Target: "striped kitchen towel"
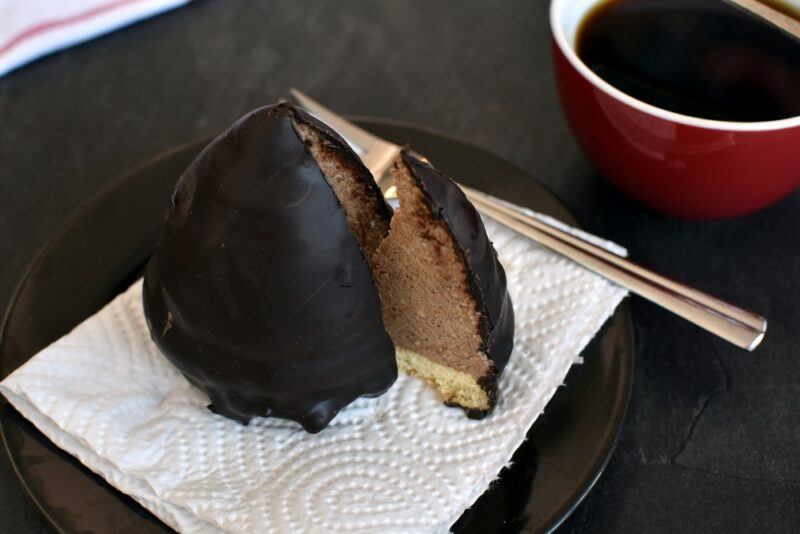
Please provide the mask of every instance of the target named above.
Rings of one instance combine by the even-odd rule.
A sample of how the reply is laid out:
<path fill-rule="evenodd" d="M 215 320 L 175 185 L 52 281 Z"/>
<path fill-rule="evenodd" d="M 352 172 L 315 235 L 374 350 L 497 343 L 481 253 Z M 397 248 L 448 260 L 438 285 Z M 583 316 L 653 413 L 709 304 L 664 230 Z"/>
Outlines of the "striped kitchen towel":
<path fill-rule="evenodd" d="M 0 77 L 27 63 L 52 52 L 86 41 L 149 17 L 185 4 L 192 0 L 0 0 Z"/>

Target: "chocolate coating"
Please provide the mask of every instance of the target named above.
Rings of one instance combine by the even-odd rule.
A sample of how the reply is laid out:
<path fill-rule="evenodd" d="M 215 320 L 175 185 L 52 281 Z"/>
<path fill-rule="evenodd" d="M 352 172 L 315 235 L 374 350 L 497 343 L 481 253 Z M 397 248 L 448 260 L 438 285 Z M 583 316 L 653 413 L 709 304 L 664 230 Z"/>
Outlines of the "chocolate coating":
<path fill-rule="evenodd" d="M 255 416 L 270 416 L 296 420 L 310 433 L 322 430 L 340 409 L 362 395 L 373 396 L 386 391 L 397 377 L 394 347 L 383 324 L 377 289 L 361 248 L 347 225 L 345 214 L 329 184 L 292 124 L 293 119 L 319 125 L 286 103 L 251 111 L 203 150 L 178 181 L 156 249 L 145 270 L 144 307 L 152 337 L 164 354 L 191 382 L 209 395 L 215 412 L 245 422 Z M 327 131 L 327 141 L 358 162 L 357 156 L 336 136 Z"/>
<path fill-rule="evenodd" d="M 479 382 L 483 389 L 492 397 L 496 391 L 497 373 L 501 372 L 507 363 L 513 348 L 514 326 L 514 312 L 508 291 L 505 272 L 489 239 L 479 214 L 458 186 L 449 178 L 441 172 L 404 151 L 402 157 L 423 194 L 425 201 L 433 216 L 443 220 L 468 265 L 469 288 L 476 302 L 481 319 L 479 325 L 483 344 L 481 348 L 492 361 L 498 372 L 492 376 L 483 377 Z M 470 413 L 471 418 L 486 414 Z"/>

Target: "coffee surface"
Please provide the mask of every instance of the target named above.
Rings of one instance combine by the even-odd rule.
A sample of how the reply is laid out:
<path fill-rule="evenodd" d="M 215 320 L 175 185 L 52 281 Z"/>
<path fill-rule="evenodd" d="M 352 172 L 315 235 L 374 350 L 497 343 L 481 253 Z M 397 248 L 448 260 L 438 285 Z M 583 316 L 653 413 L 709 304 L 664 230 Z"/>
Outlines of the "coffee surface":
<path fill-rule="evenodd" d="M 630 96 L 667 110 L 708 119 L 749 122 L 777 120 L 800 115 L 800 41 L 766 23 L 720 0 L 608 0 L 593 10 L 580 25 L 576 43 L 579 57 L 599 76 Z"/>

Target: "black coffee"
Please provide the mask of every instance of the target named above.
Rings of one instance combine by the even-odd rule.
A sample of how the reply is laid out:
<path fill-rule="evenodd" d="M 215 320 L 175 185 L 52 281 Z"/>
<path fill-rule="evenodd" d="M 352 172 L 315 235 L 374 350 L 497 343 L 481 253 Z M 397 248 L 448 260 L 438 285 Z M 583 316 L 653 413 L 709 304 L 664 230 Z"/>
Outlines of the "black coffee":
<path fill-rule="evenodd" d="M 770 25 L 742 12 L 720 0 L 607 0 L 591 12 L 579 28 L 577 43 L 578 56 L 598 75 L 624 92 L 638 99 L 671 111 L 709 119 L 752 122 L 774 120 L 800 115 L 800 42 Z"/>

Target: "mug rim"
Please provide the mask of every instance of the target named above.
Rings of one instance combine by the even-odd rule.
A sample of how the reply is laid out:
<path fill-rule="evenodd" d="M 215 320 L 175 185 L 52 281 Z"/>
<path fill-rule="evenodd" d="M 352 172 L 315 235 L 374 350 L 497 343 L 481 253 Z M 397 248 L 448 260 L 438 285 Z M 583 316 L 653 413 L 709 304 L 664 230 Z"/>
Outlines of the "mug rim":
<path fill-rule="evenodd" d="M 707 129 L 731 131 L 752 132 L 780 130 L 800 126 L 800 115 L 771 121 L 743 122 L 706 119 L 667 110 L 640 100 L 618 89 L 593 72 L 578 56 L 574 44 L 567 39 L 562 19 L 562 13 L 571 0 L 552 0 L 550 6 L 550 20 L 551 32 L 558 47 L 573 67 L 594 86 L 615 99 L 646 114 L 665 120 L 689 126 Z M 589 8 L 580 14 L 582 21 L 589 10 L 605 0 L 592 0 Z"/>

